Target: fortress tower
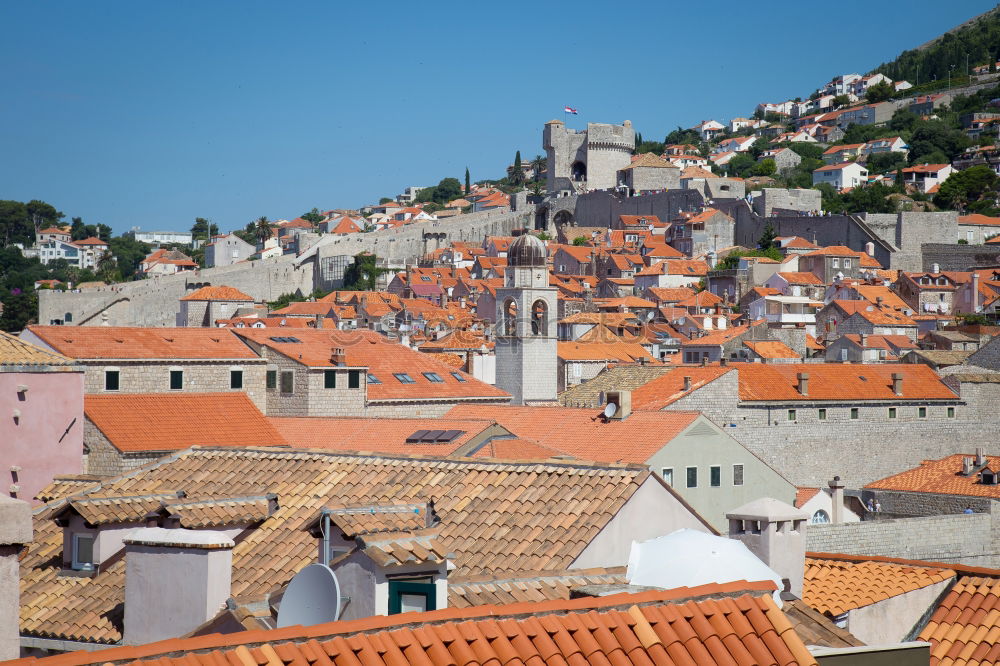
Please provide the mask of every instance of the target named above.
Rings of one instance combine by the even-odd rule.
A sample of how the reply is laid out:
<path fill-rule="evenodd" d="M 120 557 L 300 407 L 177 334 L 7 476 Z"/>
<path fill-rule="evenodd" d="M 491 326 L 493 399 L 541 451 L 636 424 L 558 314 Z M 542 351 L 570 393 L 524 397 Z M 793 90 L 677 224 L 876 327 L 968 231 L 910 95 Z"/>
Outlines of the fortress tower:
<path fill-rule="evenodd" d="M 576 192 L 586 189 L 595 190 L 617 187 L 616 177 L 617 171 L 629 165 L 635 148 L 635 134 L 630 121 L 626 120 L 622 125 L 589 123 L 586 130 L 570 130 L 559 120 L 550 120 L 544 127 L 543 146 L 547 154 L 547 188 L 550 195 L 565 190 Z"/>
<path fill-rule="evenodd" d="M 512 404 L 519 405 L 555 401 L 557 396 L 557 338 L 556 334 L 557 304 L 556 289 L 549 286 L 546 247 L 540 239 L 533 235 L 524 233 L 509 246 L 504 286 L 497 289 L 496 386 L 513 395 Z"/>

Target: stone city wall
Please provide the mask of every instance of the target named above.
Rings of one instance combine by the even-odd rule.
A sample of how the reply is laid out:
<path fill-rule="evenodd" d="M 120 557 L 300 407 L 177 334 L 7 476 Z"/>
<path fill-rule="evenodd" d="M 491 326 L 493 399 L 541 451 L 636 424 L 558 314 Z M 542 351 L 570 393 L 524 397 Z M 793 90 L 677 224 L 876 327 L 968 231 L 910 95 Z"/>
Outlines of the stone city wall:
<path fill-rule="evenodd" d="M 996 540 L 992 515 L 980 514 L 943 515 L 904 519 L 867 521 L 841 524 L 809 525 L 806 531 L 807 550 L 814 552 L 825 552 L 893 557 L 918 560 L 959 563 L 973 566 L 992 567 L 1000 566 L 1000 545 Z"/>
<path fill-rule="evenodd" d="M 1000 245 L 962 245 L 945 242 L 929 242 L 921 245 L 921 266 L 914 270 L 930 271 L 935 263 L 943 271 L 968 271 L 977 266 L 995 266 L 1000 265 Z"/>

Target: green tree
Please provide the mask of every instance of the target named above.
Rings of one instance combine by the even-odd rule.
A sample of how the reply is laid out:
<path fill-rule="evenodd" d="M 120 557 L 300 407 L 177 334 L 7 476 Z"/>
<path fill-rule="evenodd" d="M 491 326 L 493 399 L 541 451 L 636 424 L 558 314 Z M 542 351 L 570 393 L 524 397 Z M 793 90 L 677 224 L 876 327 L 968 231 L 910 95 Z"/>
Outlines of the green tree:
<path fill-rule="evenodd" d="M 894 113 L 888 124 L 889 129 L 895 132 L 910 132 L 919 121 L 919 117 L 907 108 L 901 108 Z"/>
<path fill-rule="evenodd" d="M 150 245 L 135 240 L 128 236 L 120 236 L 109 239 L 109 248 L 121 279 L 128 280 L 133 278 L 141 262 L 151 251 Z"/>
<path fill-rule="evenodd" d="M 26 211 L 33 224 L 35 229 L 40 229 L 51 226 L 58 225 L 64 216 L 62 212 L 57 211 L 53 206 L 43 201 L 37 200 L 32 200 L 25 205 Z"/>
<path fill-rule="evenodd" d="M 971 141 L 961 130 L 952 127 L 940 120 L 922 121 L 915 127 L 909 142 L 910 151 L 909 158 L 911 164 L 926 163 L 938 163 L 933 157 L 938 158 L 944 156 L 943 162 L 949 162 L 959 156 L 965 149 L 971 145 Z"/>
<path fill-rule="evenodd" d="M 12 243 L 20 243 L 26 246 L 33 244 L 35 240 L 35 228 L 30 217 L 26 206 L 23 202 L 11 200 L 0 200 L 0 245 L 6 246 Z"/>
<path fill-rule="evenodd" d="M 319 209 L 315 207 L 310 211 L 299 216 L 303 219 L 310 222 L 314 224 L 318 224 L 325 219 L 323 215 L 317 210 Z"/>
<path fill-rule="evenodd" d="M 777 247 L 771 247 L 767 249 L 737 250 L 729 253 L 715 265 L 715 270 L 729 270 L 737 268 L 740 257 L 764 257 L 780 261 L 784 258 L 780 251 Z"/>
<path fill-rule="evenodd" d="M 262 246 L 274 235 L 274 232 L 270 222 L 265 216 L 261 216 L 255 223 L 255 234 L 257 242 Z"/>
<path fill-rule="evenodd" d="M 211 228 L 212 224 L 207 218 L 196 217 L 195 222 L 191 228 L 192 238 L 195 239 L 208 240 L 211 236 Z"/>
<path fill-rule="evenodd" d="M 588 243 L 588 239 L 584 236 L 577 236 L 572 241 L 572 245 L 577 246 L 584 246 Z"/>
<path fill-rule="evenodd" d="M 892 97 L 895 92 L 895 87 L 884 81 L 882 81 L 868 87 L 865 94 L 866 100 L 871 103 L 876 103 L 888 100 Z"/>
<path fill-rule="evenodd" d="M 72 217 L 71 233 L 71 240 L 82 240 L 88 237 L 87 235 L 86 226 L 83 222 L 81 217 Z"/>
<path fill-rule="evenodd" d="M 934 198 L 934 203 L 942 208 L 957 209 L 961 211 L 974 207 L 985 200 L 990 207 L 996 205 L 998 185 L 1000 185 L 1000 178 L 988 165 L 977 165 L 961 171 L 954 172 L 942 183 L 938 192 Z"/>
<path fill-rule="evenodd" d="M 390 203 L 394 201 L 392 198 L 386 197 L 381 197 L 379 200 L 379 205 L 384 205 L 382 204 Z"/>
<path fill-rule="evenodd" d="M 524 179 L 523 167 L 522 165 L 520 152 L 519 149 L 516 153 L 512 172 L 510 176 L 510 182 L 514 185 L 523 185 Z"/>
<path fill-rule="evenodd" d="M 37 322 L 38 311 L 37 296 L 33 288 L 27 289 L 13 288 L 2 296 L 3 311 L 0 315 L 0 329 L 9 332 L 19 332 L 28 324 Z"/>
<path fill-rule="evenodd" d="M 464 192 L 467 196 L 471 189 L 470 180 L 470 174 L 469 169 L 467 166 L 465 170 L 465 175 Z"/>
<path fill-rule="evenodd" d="M 378 277 L 390 269 L 377 267 L 377 255 L 364 252 L 354 256 L 354 261 L 344 270 L 344 289 L 351 290 L 372 290 L 376 289 Z"/>
<path fill-rule="evenodd" d="M 767 158 L 756 163 L 751 171 L 754 176 L 773 176 L 776 172 L 776 164 L 773 159 Z"/>
<path fill-rule="evenodd" d="M 541 155 L 536 154 L 536 156 L 531 160 L 531 165 L 534 175 L 534 181 L 537 183 L 541 181 L 541 174 L 546 170 L 547 164 L 546 158 Z"/>
<path fill-rule="evenodd" d="M 777 247 L 775 240 L 777 236 L 774 228 L 769 221 L 765 227 L 759 240 L 758 241 L 758 248 L 762 250 L 768 250 Z"/>
<path fill-rule="evenodd" d="M 903 153 L 897 152 L 884 152 L 870 155 L 865 165 L 870 173 L 883 174 L 906 166 L 906 159 Z"/>
<path fill-rule="evenodd" d="M 803 158 L 822 159 L 822 155 L 824 150 L 821 146 L 816 143 L 800 142 L 793 142 L 787 146 L 794 152 Z"/>
<path fill-rule="evenodd" d="M 842 107 L 850 104 L 850 98 L 845 94 L 835 96 L 833 103 L 834 107 Z"/>

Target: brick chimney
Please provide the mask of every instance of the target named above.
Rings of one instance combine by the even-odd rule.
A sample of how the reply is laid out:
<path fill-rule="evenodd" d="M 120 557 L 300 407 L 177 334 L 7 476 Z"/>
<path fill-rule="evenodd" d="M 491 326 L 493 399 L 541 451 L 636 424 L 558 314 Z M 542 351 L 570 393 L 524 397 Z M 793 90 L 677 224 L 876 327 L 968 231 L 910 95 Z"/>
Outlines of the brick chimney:
<path fill-rule="evenodd" d="M 324 326 L 323 320 L 323 316 L 319 314 L 315 314 L 315 328 L 318 329 L 322 329 Z"/>
<path fill-rule="evenodd" d="M 893 391 L 896 396 L 903 396 L 903 375 L 900 373 L 892 373 L 892 381 Z"/>
<path fill-rule="evenodd" d="M 0 662 L 20 657 L 19 619 L 19 556 L 24 545 L 33 540 L 31 512 L 30 505 L 23 501 L 0 495 Z"/>
<path fill-rule="evenodd" d="M 206 530 L 151 528 L 135 529 L 124 541 L 126 565 L 123 644 L 138 645 L 183 636 L 218 614 L 230 596 L 233 541 L 224 533 Z"/>
<path fill-rule="evenodd" d="M 692 384 L 692 380 L 691 376 L 683 376 L 683 390 L 688 392 L 691 388 Z"/>
<path fill-rule="evenodd" d="M 809 373 L 799 372 L 797 375 L 797 389 L 801 395 L 806 396 L 808 395 L 808 389 Z"/>

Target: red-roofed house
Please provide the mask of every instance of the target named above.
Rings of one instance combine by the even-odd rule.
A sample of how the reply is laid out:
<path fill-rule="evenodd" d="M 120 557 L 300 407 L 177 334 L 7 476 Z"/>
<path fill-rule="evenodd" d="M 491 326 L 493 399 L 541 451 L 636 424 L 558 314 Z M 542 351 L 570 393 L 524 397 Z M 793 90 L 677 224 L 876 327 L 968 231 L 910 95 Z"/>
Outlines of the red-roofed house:
<path fill-rule="evenodd" d="M 234 288 L 226 286 L 205 286 L 180 298 L 180 309 L 177 315 L 177 325 L 183 327 L 206 327 L 215 325 L 216 320 L 231 318 L 237 314 L 241 308 L 252 309 L 254 304 L 254 298 Z"/>
<path fill-rule="evenodd" d="M 868 172 L 866 168 L 855 162 L 842 162 L 844 163 L 831 164 L 817 169 L 812 172 L 813 180 L 813 185 L 825 183 L 831 185 L 838 191 L 863 185 L 867 182 Z"/>
<path fill-rule="evenodd" d="M 902 169 L 903 182 L 905 186 L 928 194 L 946 180 L 955 170 L 950 164 L 920 164 Z"/>

